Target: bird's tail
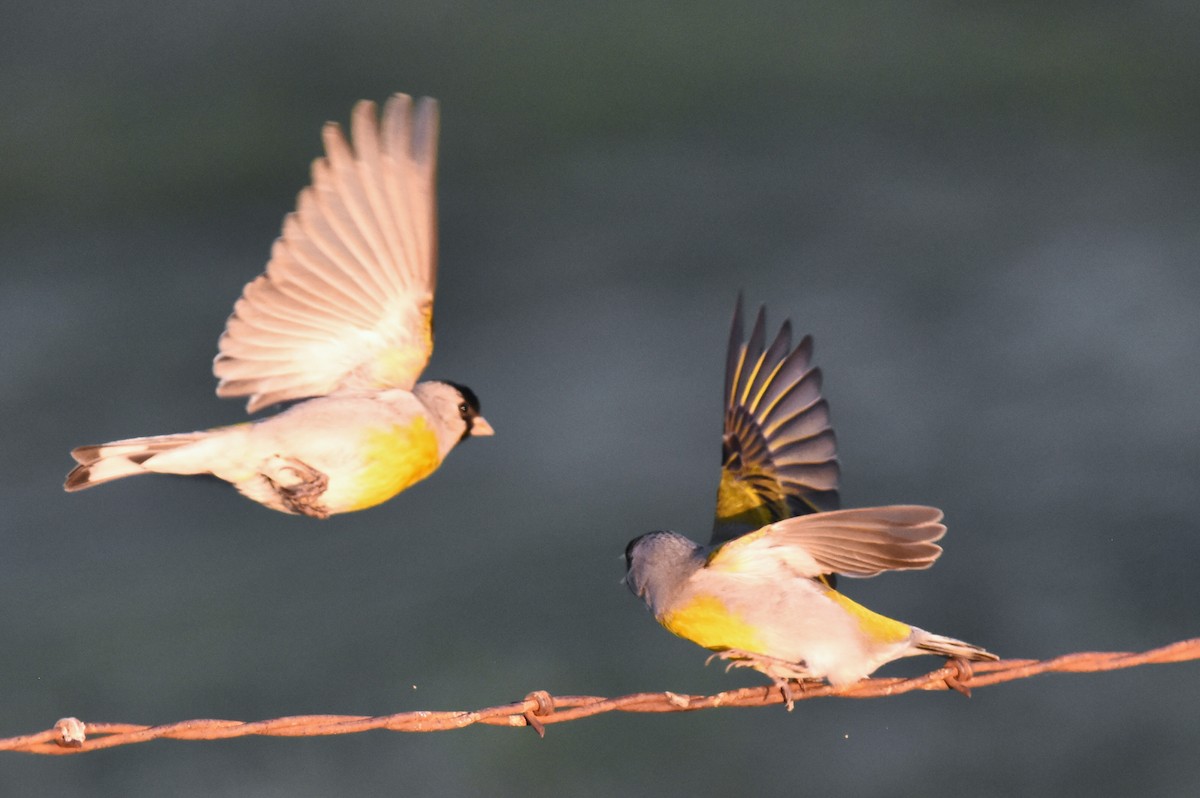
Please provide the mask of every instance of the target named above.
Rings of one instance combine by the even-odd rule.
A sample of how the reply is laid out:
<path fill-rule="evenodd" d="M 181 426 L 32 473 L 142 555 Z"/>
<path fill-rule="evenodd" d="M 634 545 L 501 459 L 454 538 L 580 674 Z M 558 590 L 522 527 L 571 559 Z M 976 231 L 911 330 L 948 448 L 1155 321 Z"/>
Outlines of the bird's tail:
<path fill-rule="evenodd" d="M 931 654 L 974 661 L 999 660 L 998 656 L 978 646 L 959 640 L 922 631 L 917 636 L 914 654 Z"/>
<path fill-rule="evenodd" d="M 153 471 L 142 464 L 157 455 L 197 441 L 205 437 L 207 432 L 187 433 L 135 438 L 98 445 L 81 446 L 72 450 L 71 454 L 78 464 L 68 475 L 63 488 L 70 493 L 117 479 Z"/>

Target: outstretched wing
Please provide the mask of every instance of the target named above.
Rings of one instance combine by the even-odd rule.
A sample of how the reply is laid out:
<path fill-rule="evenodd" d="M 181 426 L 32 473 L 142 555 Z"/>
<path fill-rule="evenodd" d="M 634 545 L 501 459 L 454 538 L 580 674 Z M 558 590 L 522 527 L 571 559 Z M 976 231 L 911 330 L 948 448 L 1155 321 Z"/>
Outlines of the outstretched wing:
<path fill-rule="evenodd" d="M 869 577 L 888 570 L 924 569 L 930 567 L 943 551 L 936 543 L 946 532 L 946 527 L 940 522 L 944 514 L 937 508 L 913 505 L 895 505 L 882 507 L 858 508 L 812 514 L 783 520 L 720 546 L 708 556 L 707 567 L 744 574 L 784 566 L 798 576 L 815 578 L 835 573 L 852 577 Z"/>
<path fill-rule="evenodd" d="M 212 368 L 219 381 L 216 394 L 223 397 L 249 396 L 248 413 L 287 400 L 328 394 L 338 390 L 413 386 L 432 353 L 432 311 L 436 274 L 435 172 L 438 124 L 437 102 L 427 97 L 414 103 L 408 95 L 397 94 L 388 99 L 379 122 L 374 102 L 360 101 L 351 112 L 351 147 L 337 123 L 327 123 L 322 133 L 326 155 L 312 163 L 312 184 L 300 193 L 296 211 L 287 216 L 264 274 L 248 284 L 229 318 Z"/>
<path fill-rule="evenodd" d="M 812 339 L 807 335 L 792 349 L 790 322 L 785 322 L 769 347 L 765 346 L 765 308 L 760 308 L 748 341 L 743 338 L 742 299 L 738 297 L 727 356 L 722 466 L 711 544 L 718 544 L 782 519 L 839 508 L 839 473 L 834 432 L 831 427 L 827 402 L 821 396 L 821 373 L 811 365 Z"/>

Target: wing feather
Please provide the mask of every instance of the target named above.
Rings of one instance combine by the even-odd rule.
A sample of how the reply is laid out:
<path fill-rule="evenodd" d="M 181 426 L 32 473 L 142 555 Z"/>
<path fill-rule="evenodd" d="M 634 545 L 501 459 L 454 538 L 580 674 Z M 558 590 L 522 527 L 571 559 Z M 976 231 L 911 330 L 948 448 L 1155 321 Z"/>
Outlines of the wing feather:
<path fill-rule="evenodd" d="M 837 448 L 826 401 L 821 396 L 821 371 L 811 366 L 812 340 L 807 335 L 793 349 L 791 324 L 787 321 L 767 346 L 765 308 L 758 311 L 749 338 L 744 338 L 742 299 L 738 298 L 726 357 L 725 398 L 722 467 L 712 541 L 715 545 L 776 521 L 799 515 L 839 508 Z"/>
<path fill-rule="evenodd" d="M 708 567 L 743 573 L 783 566 L 799 576 L 813 578 L 833 573 L 853 577 L 869 577 L 885 571 L 929 568 L 940 555 L 943 549 L 935 543 L 947 532 L 938 508 L 913 505 L 897 505 L 823 512 L 785 519 L 720 546 L 708 556 Z"/>
<path fill-rule="evenodd" d="M 392 95 L 379 115 L 375 103 L 360 101 L 351 113 L 349 142 L 337 123 L 327 123 L 322 132 L 325 155 L 313 162 L 311 184 L 298 195 L 296 210 L 285 218 L 281 237 L 275 242 L 265 273 L 247 285 L 227 323 L 214 364 L 219 396 L 248 396 L 249 413 L 277 402 L 347 390 L 390 387 L 412 388 L 432 352 L 432 307 L 436 276 L 435 172 L 438 119 L 436 102 L 427 98 L 414 102 L 405 94 Z"/>

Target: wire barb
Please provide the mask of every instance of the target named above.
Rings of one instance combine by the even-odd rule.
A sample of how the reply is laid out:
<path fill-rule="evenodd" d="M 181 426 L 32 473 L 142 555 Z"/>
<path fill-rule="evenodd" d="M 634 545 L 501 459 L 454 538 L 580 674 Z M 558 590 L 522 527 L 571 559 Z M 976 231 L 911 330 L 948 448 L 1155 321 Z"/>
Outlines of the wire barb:
<path fill-rule="evenodd" d="M 522 701 L 474 711 L 416 711 L 376 717 L 329 715 L 294 716 L 251 722 L 224 720 L 192 720 L 157 726 L 115 723 L 86 723 L 73 717 L 61 718 L 51 729 L 33 734 L 0 739 L 0 750 L 49 755 L 74 754 L 159 739 L 210 740 L 249 736 L 321 736 L 356 733 L 377 729 L 401 732 L 428 732 L 452 730 L 476 724 L 531 728 L 543 738 L 546 726 L 615 711 L 633 713 L 684 712 L 721 707 L 752 707 L 785 703 L 785 696 L 773 684 L 732 690 L 706 696 L 661 692 L 640 693 L 611 698 L 588 696 L 553 696 L 545 691 L 530 692 Z M 1047 660 L 1010 660 L 976 663 L 968 667 L 954 660 L 925 675 L 912 678 L 871 678 L 849 685 L 805 684 L 805 689 L 792 691 L 793 702 L 822 697 L 869 698 L 889 696 L 917 690 L 955 690 L 970 695 L 970 690 L 1050 672 L 1067 673 L 1100 672 L 1153 664 L 1200 660 L 1200 638 L 1193 638 L 1141 653 L 1119 652 L 1078 652 Z"/>

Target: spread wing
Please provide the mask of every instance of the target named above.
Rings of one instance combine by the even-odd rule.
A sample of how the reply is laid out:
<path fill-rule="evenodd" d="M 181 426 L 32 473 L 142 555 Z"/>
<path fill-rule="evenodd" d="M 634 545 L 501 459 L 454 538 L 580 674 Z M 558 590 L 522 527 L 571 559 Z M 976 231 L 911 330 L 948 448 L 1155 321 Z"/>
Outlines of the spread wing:
<path fill-rule="evenodd" d="M 765 346 L 765 308 L 759 311 L 748 341 L 743 338 L 742 301 L 739 295 L 727 354 L 722 468 L 711 544 L 718 544 L 782 519 L 839 508 L 839 473 L 835 436 L 831 427 L 827 402 L 821 396 L 821 373 L 811 365 L 812 341 L 807 335 L 792 349 L 790 322 L 785 322 L 769 347 Z"/>
<path fill-rule="evenodd" d="M 338 390 L 413 386 L 432 353 L 432 309 L 436 275 L 435 171 L 438 124 L 437 102 L 427 97 L 414 103 L 408 95 L 395 94 L 386 102 L 380 122 L 373 102 L 360 101 L 352 111 L 351 126 L 352 149 L 337 123 L 327 123 L 322 133 L 326 155 L 312 163 L 312 184 L 300 193 L 296 211 L 287 216 L 265 272 L 245 287 L 221 338 L 213 370 L 219 381 L 216 394 L 223 397 L 249 396 L 248 413 L 287 400 L 328 394 Z"/>
<path fill-rule="evenodd" d="M 709 555 L 707 567 L 738 573 L 774 569 L 782 565 L 799 576 L 814 578 L 834 573 L 852 577 L 869 577 L 888 570 L 924 569 L 930 567 L 943 551 L 936 543 L 947 531 L 941 522 L 943 515 L 937 508 L 912 505 L 895 505 L 886 507 L 858 508 L 812 514 L 782 520 L 719 547 Z"/>

